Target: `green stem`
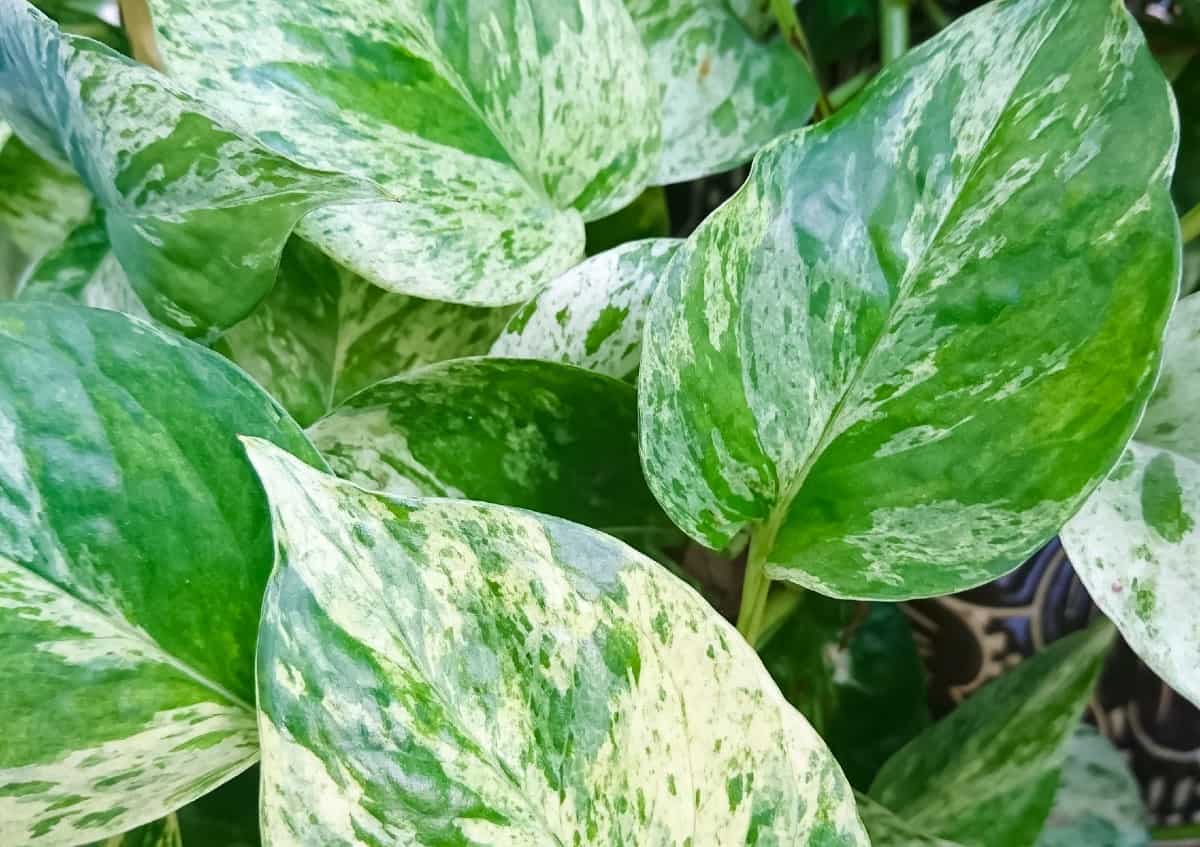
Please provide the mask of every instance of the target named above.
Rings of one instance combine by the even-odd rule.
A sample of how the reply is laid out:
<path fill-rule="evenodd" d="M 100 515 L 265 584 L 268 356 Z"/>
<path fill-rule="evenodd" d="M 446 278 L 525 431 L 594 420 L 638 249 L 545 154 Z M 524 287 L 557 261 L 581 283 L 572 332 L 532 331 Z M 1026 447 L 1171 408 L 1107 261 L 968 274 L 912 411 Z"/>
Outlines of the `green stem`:
<path fill-rule="evenodd" d="M 755 528 L 751 538 L 737 622 L 737 628 L 749 644 L 756 645 L 762 631 L 762 620 L 769 594 L 771 581 L 766 575 L 764 569 L 768 552 L 772 541 L 766 537 L 770 534 L 760 525 Z"/>
<path fill-rule="evenodd" d="M 925 15 L 934 25 L 938 30 L 943 29 L 949 25 L 952 21 L 950 15 L 944 11 L 936 0 L 921 0 L 922 9 Z"/>
<path fill-rule="evenodd" d="M 768 642 L 787 618 L 795 611 L 803 596 L 804 590 L 792 585 L 781 584 L 769 594 L 761 620 L 760 630 L 757 634 L 756 648 L 760 648 Z"/>
<path fill-rule="evenodd" d="M 1190 840 L 1200 837 L 1200 824 L 1190 824 L 1172 827 L 1155 828 L 1152 832 L 1152 837 L 1155 842 L 1167 842 L 1179 840 Z"/>
<path fill-rule="evenodd" d="M 869 69 L 860 72 L 831 90 L 828 95 L 827 99 L 833 111 L 839 110 L 860 91 L 865 87 L 875 73 L 874 69 Z"/>
<path fill-rule="evenodd" d="M 825 94 L 812 52 L 810 43 L 795 11 L 794 0 L 770 0 L 770 6 L 784 38 L 800 56 L 807 65 L 817 85 L 817 113 L 822 120 L 832 114 L 833 110 Z"/>
<path fill-rule="evenodd" d="M 1180 224 L 1184 243 L 1189 242 L 1200 236 L 1200 203 L 1183 215 L 1180 220 Z"/>
<path fill-rule="evenodd" d="M 910 5 L 909 0 L 880 0 L 880 31 L 881 57 L 884 65 L 894 62 L 907 51 L 909 44 L 909 27 Z"/>

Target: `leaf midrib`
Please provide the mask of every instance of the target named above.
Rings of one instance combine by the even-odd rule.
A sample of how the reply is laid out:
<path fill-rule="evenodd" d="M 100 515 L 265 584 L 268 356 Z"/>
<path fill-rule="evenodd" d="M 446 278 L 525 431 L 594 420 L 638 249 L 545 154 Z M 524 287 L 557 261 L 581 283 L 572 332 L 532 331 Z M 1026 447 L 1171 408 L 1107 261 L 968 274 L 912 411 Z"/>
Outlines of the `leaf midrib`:
<path fill-rule="evenodd" d="M 768 533 L 768 566 L 776 535 L 786 518 L 792 503 L 815 465 L 830 445 L 842 432 L 838 426 L 845 408 L 883 340 L 899 325 L 895 320 L 898 305 L 910 296 L 916 279 L 925 267 L 927 257 L 939 240 L 974 180 L 1001 123 L 1011 106 L 1014 95 L 1023 85 L 1029 70 L 1070 10 L 1071 2 L 1063 2 L 1053 25 L 1048 28 L 1010 89 L 1002 107 L 997 109 L 995 118 L 968 172 L 962 180 L 954 200 L 948 205 L 918 257 L 911 262 L 898 283 L 896 295 L 890 304 L 886 320 L 844 387 L 811 451 L 800 469 L 776 500 L 766 520 L 755 525 Z M 743 364 L 749 360 L 744 351 L 745 333 L 739 333 L 739 359 Z M 743 366 L 741 373 L 743 396 L 748 398 L 747 371 Z M 761 445 L 764 441 L 755 416 L 755 434 Z"/>

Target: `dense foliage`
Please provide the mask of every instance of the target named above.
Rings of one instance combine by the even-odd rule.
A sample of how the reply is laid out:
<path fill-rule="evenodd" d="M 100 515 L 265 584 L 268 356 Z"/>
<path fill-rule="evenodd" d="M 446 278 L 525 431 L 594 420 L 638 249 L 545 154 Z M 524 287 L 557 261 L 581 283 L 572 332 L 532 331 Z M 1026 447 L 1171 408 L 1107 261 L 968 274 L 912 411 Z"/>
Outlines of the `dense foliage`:
<path fill-rule="evenodd" d="M 1200 637 L 1191 605 L 1200 580 L 1200 299 L 1185 242 L 1200 232 L 1200 120 L 1200 8 L 1127 8 L 1116 0 L 998 0 L 973 8 L 891 0 L 554 0 L 490 3 L 340 0 L 141 0 L 126 2 L 0 0 L 0 656 L 0 845 L 236 845 L 1003 847 L 1142 847 L 1150 837 L 1135 785 L 1118 751 L 1080 720 L 1115 634 L 1106 620 L 1058 641 L 932 722 L 915 642 L 898 601 L 961 592 L 1010 571 L 1058 533 L 1098 606 L 1135 651 L 1183 696 L 1200 705 Z M 743 187 L 685 238 L 666 238 L 662 189 L 754 160 Z M 687 561 L 700 547 L 742 586 L 735 625 Z"/>

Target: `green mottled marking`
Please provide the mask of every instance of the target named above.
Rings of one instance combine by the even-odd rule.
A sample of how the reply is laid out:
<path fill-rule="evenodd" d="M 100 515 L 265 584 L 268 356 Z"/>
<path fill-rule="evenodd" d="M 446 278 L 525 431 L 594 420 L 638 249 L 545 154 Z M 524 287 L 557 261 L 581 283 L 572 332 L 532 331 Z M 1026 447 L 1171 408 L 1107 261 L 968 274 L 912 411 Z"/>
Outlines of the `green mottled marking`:
<path fill-rule="evenodd" d="M 1141 501 L 1142 515 L 1147 524 L 1168 542 L 1179 542 L 1194 526 L 1194 521 L 1185 510 L 1182 500 L 1182 490 L 1176 472 L 1174 459 L 1168 454 L 1159 452 L 1146 466 L 1141 485 Z"/>

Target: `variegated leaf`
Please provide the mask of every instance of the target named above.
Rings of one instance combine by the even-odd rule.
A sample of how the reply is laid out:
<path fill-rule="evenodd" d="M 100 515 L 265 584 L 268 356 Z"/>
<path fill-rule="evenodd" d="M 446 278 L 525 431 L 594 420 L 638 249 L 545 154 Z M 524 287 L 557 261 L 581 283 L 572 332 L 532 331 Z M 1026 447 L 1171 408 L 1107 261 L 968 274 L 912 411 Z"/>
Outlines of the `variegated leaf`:
<path fill-rule="evenodd" d="M 271 288 L 282 247 L 296 222 L 308 211 L 325 203 L 379 197 L 381 190 L 365 181 L 304 168 L 221 126 L 206 109 L 153 70 L 137 64 L 90 39 L 65 34 L 24 0 L 0 0 L 0 109 L 21 139 L 40 155 L 71 165 L 106 213 L 105 222 L 114 253 L 149 312 L 160 320 L 193 335 L 206 335 L 239 321 Z"/>
<path fill-rule="evenodd" d="M 636 374 L 640 358 L 642 334 L 648 302 L 668 263 L 681 242 L 676 239 L 649 239 L 622 245 L 595 256 L 566 272 L 515 313 L 493 345 L 489 355 L 555 361 L 575 365 L 622 380 Z"/>
<path fill-rule="evenodd" d="M 185 847 L 176 815 L 172 814 L 155 821 L 148 823 L 122 834 L 94 843 L 91 847 Z M 205 847 L 205 845 L 196 844 L 189 847 Z"/>
<path fill-rule="evenodd" d="M 511 310 L 480 308 L 427 300 L 387 292 L 334 262 L 313 246 L 295 237 L 285 249 L 275 289 L 252 315 L 224 335 L 216 347 L 260 382 L 304 426 L 332 410 L 349 396 L 375 382 L 425 364 L 484 353 L 508 320 Z"/>
<path fill-rule="evenodd" d="M 6 717 L 0 740 L 0 844 L 69 845 L 109 837 L 166 814 L 241 771 L 258 757 L 254 715 L 253 660 L 261 597 L 273 559 L 268 506 L 235 434 L 256 433 L 315 463 L 321 462 L 298 428 L 255 384 L 216 354 L 146 324 L 112 312 L 46 304 L 0 304 L 0 678 L 0 713 Z"/>
<path fill-rule="evenodd" d="M 96 208 L 87 220 L 71 232 L 63 242 L 39 261 L 22 280 L 16 299 L 27 301 L 44 301 L 78 304 L 120 312 L 147 320 L 151 318 L 112 251 L 104 224 L 104 213 Z"/>
<path fill-rule="evenodd" d="M 888 760 L 870 788 L 870 796 L 905 821 L 914 832 L 940 837 L 971 847 L 1014 847 L 1033 844 L 1050 812 L 1068 741 L 1077 728 L 1112 640 L 1112 628 L 1102 621 L 1085 631 L 1066 637 L 986 685 L 938 723 L 928 729 Z"/>
<path fill-rule="evenodd" d="M 572 519 L 633 541 L 656 529 L 659 534 L 672 529 L 643 482 L 637 457 L 635 395 L 630 385 L 585 370 L 556 363 L 514 359 L 478 358 L 445 362 L 385 380 L 362 391 L 308 429 L 309 436 L 337 474 L 367 488 L 401 496 L 460 497 L 526 508 Z"/>
<path fill-rule="evenodd" d="M 584 218 L 598 218 L 634 200 L 655 171 L 659 144 L 659 100 L 638 35 L 620 0 L 573 0 L 556 3 L 393 2 L 271 0 L 236 5 L 215 0 L 151 0 L 167 73 L 200 92 L 265 144 L 309 166 L 378 180 L 390 197 L 377 203 L 319 210 L 303 222 L 299 231 L 347 267 L 384 288 L 421 297 L 482 305 L 522 302 L 581 256 Z"/>
<path fill-rule="evenodd" d="M 522 845 L 565 844 L 679 845 L 821 844 L 825 847 L 866 846 L 848 785 L 817 735 L 782 698 L 748 644 L 695 593 L 654 563 L 613 539 L 558 519 L 491 504 L 446 500 L 405 501 L 373 494 L 314 471 L 264 442 L 250 439 L 247 447 L 272 504 L 280 560 L 267 594 L 258 656 L 264 840 L 269 845 Z"/>
<path fill-rule="evenodd" d="M 1151 840 L 1147 824 L 1147 814 L 1141 799 L 1139 784 L 1120 751 L 1094 728 L 1085 724 L 1079 728 L 1068 743 L 1059 786 L 1046 827 L 1037 840 L 1037 847 L 1148 847 Z"/>
<path fill-rule="evenodd" d="M 1200 296 L 1191 295 L 1178 303 L 1168 331 L 1164 364 L 1158 385 L 1134 439 L 1107 480 L 1061 531 L 1064 547 L 1094 601 L 1114 621 L 1131 647 L 1169 684 L 1194 703 L 1200 704 L 1200 631 L 1196 624 L 1195 595 L 1200 589 L 1200 435 Z"/>
<path fill-rule="evenodd" d="M 91 196 L 75 175 L 42 159 L 17 137 L 10 137 L 6 140 L 0 139 L 0 242 L 10 245 L 14 252 L 0 269 L 0 297 L 11 297 L 28 267 L 63 242 L 69 233 L 87 218 L 91 207 Z"/>
<path fill-rule="evenodd" d="M 775 21 L 770 9 L 771 0 L 725 0 L 728 7 L 742 23 L 746 30 L 756 37 L 761 38 L 774 26 Z"/>
<path fill-rule="evenodd" d="M 813 129 L 780 140 L 759 155 L 747 184 L 677 251 L 649 309 L 640 375 L 642 454 L 650 486 L 675 522 L 696 539 L 718 548 L 749 525 L 766 555 L 766 574 L 836 596 L 895 599 L 948 593 L 981 583 L 1012 568 L 1060 527 L 1111 468 L 1134 428 L 1153 383 L 1161 334 L 1179 281 L 1179 235 L 1168 191 L 1177 127 L 1169 90 L 1134 21 L 1119 3 L 1102 0 L 998 0 L 970 14 L 881 72 L 866 93 Z"/>
<path fill-rule="evenodd" d="M 870 837 L 872 847 L 963 847 L 935 836 L 919 832 L 905 821 L 866 795 L 856 792 L 856 802 L 862 822 Z"/>
<path fill-rule="evenodd" d="M 761 44 L 754 39 L 723 0 L 626 0 L 626 4 L 649 52 L 653 73 L 662 89 L 662 150 L 655 181 L 660 184 L 683 182 L 735 167 L 750 159 L 756 151 L 777 136 L 806 125 L 816 103 L 817 85 L 808 67 L 780 37 Z"/>

